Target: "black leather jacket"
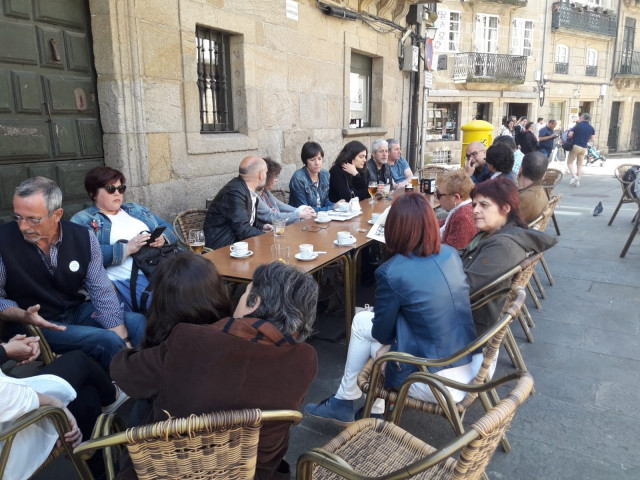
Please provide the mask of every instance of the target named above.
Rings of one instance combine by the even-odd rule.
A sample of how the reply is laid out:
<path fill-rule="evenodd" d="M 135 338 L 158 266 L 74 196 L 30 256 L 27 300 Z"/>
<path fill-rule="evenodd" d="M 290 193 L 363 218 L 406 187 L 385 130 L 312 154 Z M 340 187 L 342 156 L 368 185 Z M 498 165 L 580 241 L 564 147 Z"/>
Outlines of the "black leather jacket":
<path fill-rule="evenodd" d="M 236 177 L 227 183 L 216 196 L 208 208 L 204 224 L 205 244 L 208 248 L 216 249 L 264 233 L 262 229 L 264 224 L 256 218 L 253 224 L 250 223 L 252 210 L 252 199 L 250 191 L 242 177 Z"/>

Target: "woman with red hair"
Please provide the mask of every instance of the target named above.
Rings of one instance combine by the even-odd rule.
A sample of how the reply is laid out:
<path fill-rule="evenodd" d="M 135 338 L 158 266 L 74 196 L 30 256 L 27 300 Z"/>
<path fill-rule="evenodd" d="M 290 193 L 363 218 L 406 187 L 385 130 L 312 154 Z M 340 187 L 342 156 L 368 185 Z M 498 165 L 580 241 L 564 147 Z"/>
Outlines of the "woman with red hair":
<path fill-rule="evenodd" d="M 476 185 L 471 193 L 475 226 L 479 231 L 466 248 L 460 252 L 470 289 L 472 293 L 488 284 L 521 262 L 532 253 L 543 252 L 557 243 L 557 239 L 538 231 L 529 229 L 521 218 L 519 213 L 520 199 L 517 186 L 508 178 L 501 176 Z M 474 312 L 474 321 L 479 334 L 488 329 L 497 319 L 507 294 L 501 298 L 497 299 Z M 508 287 L 511 279 L 506 279 L 501 287 Z"/>
<path fill-rule="evenodd" d="M 354 421 L 354 401 L 362 395 L 356 383 L 357 375 L 368 360 L 389 350 L 408 353 L 418 357 L 441 358 L 452 354 L 469 344 L 476 336 L 472 320 L 468 288 L 460 258 L 456 250 L 447 245 L 441 245 L 439 227 L 434 212 L 423 194 L 409 193 L 397 198 L 392 205 L 385 223 L 385 241 L 391 258 L 376 270 L 376 297 L 375 312 L 363 311 L 354 317 L 344 374 L 337 393 L 318 404 L 308 404 L 304 409 L 310 415 L 344 425 Z M 430 372 L 467 383 L 474 377 L 480 366 L 482 355 L 467 356 L 453 364 L 437 368 L 429 368 Z M 398 365 L 386 365 L 386 384 L 390 387 L 398 387 L 416 368 L 407 364 Z M 417 398 L 434 399 L 429 388 L 415 383 L 408 394 Z M 379 398 L 373 406 L 372 414 L 379 416 L 385 407 Z M 464 396 L 464 392 L 452 391 L 459 402 Z"/>

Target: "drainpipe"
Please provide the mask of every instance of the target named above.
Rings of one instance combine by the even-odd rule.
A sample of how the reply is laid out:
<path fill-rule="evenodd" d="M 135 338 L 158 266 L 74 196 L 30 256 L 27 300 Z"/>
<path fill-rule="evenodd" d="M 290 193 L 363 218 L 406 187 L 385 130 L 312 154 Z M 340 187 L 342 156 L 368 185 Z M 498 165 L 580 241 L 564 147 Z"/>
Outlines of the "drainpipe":
<path fill-rule="evenodd" d="M 417 160 L 419 145 L 419 121 L 420 99 L 420 85 L 421 59 L 419 55 L 418 60 L 418 67 L 416 72 L 411 72 L 411 97 L 409 129 L 409 143 L 408 156 L 407 160 L 412 171 L 416 171 Z M 416 26 L 416 32 L 415 41 L 419 41 L 421 30 L 421 21 Z"/>

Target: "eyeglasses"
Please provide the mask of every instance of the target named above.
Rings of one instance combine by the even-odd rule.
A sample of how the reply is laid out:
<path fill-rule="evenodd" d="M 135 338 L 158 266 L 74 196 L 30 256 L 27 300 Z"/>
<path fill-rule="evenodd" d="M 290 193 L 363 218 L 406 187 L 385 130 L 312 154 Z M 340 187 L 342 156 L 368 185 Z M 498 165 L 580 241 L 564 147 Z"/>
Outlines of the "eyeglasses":
<path fill-rule="evenodd" d="M 483 152 L 485 150 L 481 150 L 479 151 L 475 151 L 465 155 L 466 158 L 468 159 L 472 157 L 472 156 L 476 156 L 479 153 Z"/>
<path fill-rule="evenodd" d="M 117 189 L 118 193 L 123 194 L 126 190 L 127 186 L 124 184 L 117 187 L 113 185 L 106 185 L 103 187 L 106 191 L 106 192 L 110 194 L 114 194 Z"/>
<path fill-rule="evenodd" d="M 45 219 L 50 217 L 50 216 L 38 218 L 30 217 L 25 218 L 19 215 L 15 214 L 13 214 L 11 218 L 19 224 L 23 221 L 26 221 L 29 225 L 34 226 L 36 226 L 42 223 Z"/>
<path fill-rule="evenodd" d="M 438 191 L 437 190 L 435 194 L 437 199 L 440 200 L 442 197 L 447 196 L 455 195 L 456 194 L 452 194 L 442 193 Z"/>
<path fill-rule="evenodd" d="M 307 225 L 302 228 L 302 231 L 317 232 L 327 229 L 329 227 L 325 226 Z"/>

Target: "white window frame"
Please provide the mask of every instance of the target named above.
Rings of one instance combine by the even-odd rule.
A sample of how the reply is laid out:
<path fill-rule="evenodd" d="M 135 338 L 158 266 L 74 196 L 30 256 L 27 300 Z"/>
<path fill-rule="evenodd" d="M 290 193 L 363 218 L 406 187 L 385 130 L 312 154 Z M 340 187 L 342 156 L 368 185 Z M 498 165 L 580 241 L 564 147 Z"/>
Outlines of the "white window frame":
<path fill-rule="evenodd" d="M 598 56 L 598 51 L 594 49 L 587 49 L 586 61 L 586 65 L 589 66 L 596 66 L 597 68 Z"/>
<path fill-rule="evenodd" d="M 457 11 L 438 9 L 438 18 L 435 23 L 437 30 L 434 42 L 434 50 L 437 52 L 460 52 L 460 38 L 461 16 L 461 12 Z"/>
<path fill-rule="evenodd" d="M 498 15 L 482 14 L 476 14 L 475 50 L 477 53 L 490 53 L 494 54 L 498 53 L 498 38 L 500 19 Z"/>
<path fill-rule="evenodd" d="M 349 128 L 360 128 L 371 127 L 372 94 L 373 72 L 373 59 L 369 56 L 351 51 L 350 82 L 350 92 L 349 96 L 350 104 Z"/>
<path fill-rule="evenodd" d="M 512 39 L 511 54 L 530 57 L 533 52 L 534 21 L 526 18 L 513 18 L 513 24 Z"/>
<path fill-rule="evenodd" d="M 569 63 L 569 47 L 565 45 L 559 43 L 556 47 L 555 59 L 555 63 Z"/>

